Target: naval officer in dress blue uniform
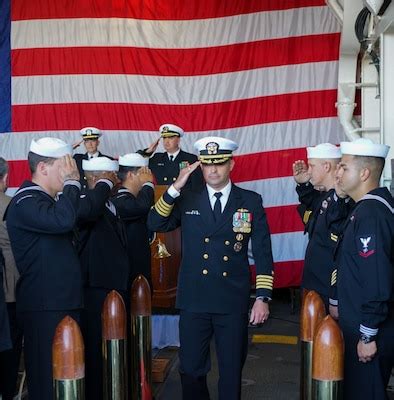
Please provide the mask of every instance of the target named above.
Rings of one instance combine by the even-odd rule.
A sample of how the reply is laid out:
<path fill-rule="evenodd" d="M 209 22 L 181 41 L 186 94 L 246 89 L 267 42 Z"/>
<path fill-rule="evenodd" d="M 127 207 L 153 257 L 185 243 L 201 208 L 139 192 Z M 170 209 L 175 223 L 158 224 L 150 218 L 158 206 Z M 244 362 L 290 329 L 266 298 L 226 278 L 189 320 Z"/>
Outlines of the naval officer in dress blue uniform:
<path fill-rule="evenodd" d="M 73 245 L 73 232 L 76 222 L 80 193 L 79 173 L 75 162 L 72 157 L 72 146 L 56 138 L 41 138 L 31 143 L 28 159 L 33 181 L 25 181 L 12 199 L 6 211 L 5 217 L 13 253 L 20 276 L 16 290 L 17 317 L 24 333 L 24 357 L 26 369 L 29 400 L 53 400 L 52 363 L 52 342 L 57 324 L 68 314 L 79 323 L 79 311 L 82 305 L 82 287 L 80 265 L 77 253 Z"/>
<path fill-rule="evenodd" d="M 87 153 L 81 154 L 78 153 L 74 155 L 80 175 L 80 181 L 83 189 L 87 189 L 87 184 L 86 179 L 82 165 L 83 160 L 89 160 L 93 158 L 100 157 L 106 157 L 112 159 L 112 157 L 102 154 L 98 149 L 100 142 L 99 138 L 102 136 L 102 131 L 95 127 L 85 127 L 80 130 L 82 140 L 74 144 L 73 147 L 74 149 L 78 147 L 82 143 L 83 143 Z"/>
<path fill-rule="evenodd" d="M 297 160 L 293 165 L 293 175 L 297 184 L 296 189 L 300 203 L 298 210 L 302 218 L 309 241 L 306 251 L 302 281 L 301 285 L 303 289 L 316 291 L 322 298 L 328 312 L 328 302 L 331 284 L 331 276 L 333 268 L 333 255 L 342 226 L 353 203 L 349 197 L 337 188 L 335 184 L 336 180 L 335 176 L 337 166 L 341 158 L 341 152 L 339 147 L 329 143 L 323 143 L 316 146 L 307 148 L 308 165 L 302 160 Z"/>
<path fill-rule="evenodd" d="M 252 308 L 249 323 L 263 323 L 269 317 L 269 305 L 273 283 L 273 266 L 270 236 L 261 196 L 257 193 L 239 188 L 230 181 L 230 173 L 234 165 L 232 153 L 237 147 L 236 143 L 228 139 L 216 137 L 206 137 L 196 142 L 195 146 L 199 153 L 199 161 L 181 170 L 178 178 L 155 204 L 148 217 L 148 227 L 155 231 L 170 231 L 178 226 L 182 227 L 182 258 L 178 281 L 177 306 L 180 310 L 180 370 L 184 400 L 209 399 L 206 376 L 210 369 L 210 341 L 214 336 L 219 368 L 219 399 L 224 400 L 240 399 L 242 370 L 246 357 L 250 279 L 248 257 L 248 243 L 251 241 L 257 271 L 256 286 L 257 298 Z M 187 179 L 200 165 L 206 184 L 199 190 L 185 187 Z"/>
<path fill-rule="evenodd" d="M 146 157 L 150 157 L 149 162 L 149 166 L 155 177 L 157 185 L 170 185 L 175 181 L 179 174 L 181 168 L 186 164 L 191 164 L 197 161 L 197 156 L 193 154 L 181 150 L 180 145 L 181 137 L 184 137 L 184 130 L 180 127 L 176 125 L 167 123 L 159 127 L 160 138 L 158 140 L 151 144 L 149 148 L 137 152 Z M 191 175 L 186 185 L 191 185 L 196 188 L 203 186 L 203 178 L 200 169 L 196 169 Z M 160 139 L 162 139 L 165 152 L 160 152 L 154 153 L 159 143 Z"/>
<path fill-rule="evenodd" d="M 337 268 L 337 293 L 339 320 L 344 336 L 345 343 L 344 399 L 349 400 L 364 399 L 373 400 L 388 399 L 386 389 L 394 363 L 394 213 L 394 201 L 387 188 L 378 186 L 389 146 L 374 143 L 367 139 L 362 138 L 354 141 L 341 143 L 342 157 L 337 174 L 340 188 L 356 202 L 346 221 L 343 234 L 340 240 L 335 260 Z"/>

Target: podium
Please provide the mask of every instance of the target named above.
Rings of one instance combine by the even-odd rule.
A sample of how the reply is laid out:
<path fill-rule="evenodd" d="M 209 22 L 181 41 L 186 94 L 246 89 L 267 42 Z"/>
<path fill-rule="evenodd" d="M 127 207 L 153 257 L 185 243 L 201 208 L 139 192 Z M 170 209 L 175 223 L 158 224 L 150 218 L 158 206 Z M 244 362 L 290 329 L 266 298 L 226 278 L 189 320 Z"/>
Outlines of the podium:
<path fill-rule="evenodd" d="M 178 227 L 176 230 L 170 232 L 162 233 L 157 232 L 151 246 L 151 265 L 153 292 L 152 306 L 159 308 L 173 308 L 175 304 L 178 277 L 178 273 L 181 260 L 181 231 Z M 167 190 L 168 186 L 164 185 L 157 185 L 155 188 L 155 202 L 160 198 L 163 193 Z M 164 244 L 170 256 L 161 258 L 158 257 L 158 246 L 160 242 Z"/>

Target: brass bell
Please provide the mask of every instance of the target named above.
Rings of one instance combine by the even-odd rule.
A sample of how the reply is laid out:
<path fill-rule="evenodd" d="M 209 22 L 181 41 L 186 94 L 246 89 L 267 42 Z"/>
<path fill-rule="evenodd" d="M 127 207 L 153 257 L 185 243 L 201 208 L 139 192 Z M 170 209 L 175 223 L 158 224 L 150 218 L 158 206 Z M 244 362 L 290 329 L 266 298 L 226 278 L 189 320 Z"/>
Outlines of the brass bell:
<path fill-rule="evenodd" d="M 154 256 L 154 258 L 158 258 L 159 259 L 171 257 L 171 255 L 166 248 L 165 244 L 161 242 L 160 237 L 158 240 L 157 247 L 157 251 Z"/>

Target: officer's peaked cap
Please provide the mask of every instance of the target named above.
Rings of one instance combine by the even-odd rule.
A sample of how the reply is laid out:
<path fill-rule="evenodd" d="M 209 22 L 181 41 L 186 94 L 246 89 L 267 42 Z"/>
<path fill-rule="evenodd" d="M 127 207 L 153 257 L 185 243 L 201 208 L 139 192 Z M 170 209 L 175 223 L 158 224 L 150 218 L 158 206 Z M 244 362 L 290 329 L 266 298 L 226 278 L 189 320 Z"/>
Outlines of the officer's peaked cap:
<path fill-rule="evenodd" d="M 159 131 L 161 135 L 161 137 L 165 138 L 166 137 L 171 137 L 175 136 L 182 137 L 184 134 L 184 130 L 178 126 L 173 124 L 172 124 L 167 123 L 160 126 Z"/>
<path fill-rule="evenodd" d="M 194 147 L 199 153 L 199 160 L 204 164 L 220 164 L 225 162 L 232 158 L 233 154 L 232 154 L 238 147 L 237 143 L 229 139 L 218 137 L 210 136 L 212 137 L 205 137 L 200 139 L 194 143 Z"/>
<path fill-rule="evenodd" d="M 109 159 L 110 158 L 104 157 L 95 157 L 88 160 L 82 160 L 82 167 L 84 171 L 117 171 L 119 170 L 119 166 L 118 161 Z"/>
<path fill-rule="evenodd" d="M 137 153 L 130 153 L 119 157 L 119 166 L 132 167 L 139 167 L 148 166 L 149 162 L 149 159 Z"/>
<path fill-rule="evenodd" d="M 307 158 L 310 159 L 337 159 L 341 158 L 341 151 L 340 147 L 330 143 L 323 143 L 313 147 L 307 147 Z"/>
<path fill-rule="evenodd" d="M 60 139 L 56 138 L 49 137 L 45 137 L 37 140 L 32 140 L 30 147 L 30 151 L 38 155 L 45 157 L 59 158 L 68 154 L 71 155 L 72 153 L 72 145 L 66 143 Z"/>
<path fill-rule="evenodd" d="M 386 158 L 390 148 L 390 146 L 383 144 L 378 144 L 374 143 L 369 139 L 364 138 L 360 138 L 355 140 L 351 142 L 341 142 L 341 148 L 342 154 L 345 154 L 359 156 L 368 156 L 382 158 Z"/>
<path fill-rule="evenodd" d="M 101 130 L 95 127 L 85 127 L 80 130 L 80 133 L 82 137 L 84 140 L 91 139 L 97 139 L 102 136 L 102 134 Z"/>

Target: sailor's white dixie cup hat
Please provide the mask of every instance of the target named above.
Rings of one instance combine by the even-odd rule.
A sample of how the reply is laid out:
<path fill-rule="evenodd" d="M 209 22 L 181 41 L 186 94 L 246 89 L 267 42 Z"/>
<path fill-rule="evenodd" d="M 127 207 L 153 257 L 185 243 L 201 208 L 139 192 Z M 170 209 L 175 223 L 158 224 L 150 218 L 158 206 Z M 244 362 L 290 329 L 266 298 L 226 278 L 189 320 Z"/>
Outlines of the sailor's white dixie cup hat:
<path fill-rule="evenodd" d="M 56 138 L 49 137 L 45 137 L 37 140 L 32 140 L 30 147 L 31 152 L 44 157 L 59 158 L 63 156 L 72 154 L 72 145 L 65 142 L 60 139 Z"/>
<path fill-rule="evenodd" d="M 383 144 L 377 144 L 372 142 L 372 140 L 364 138 L 360 138 L 350 142 L 341 142 L 341 148 L 342 154 L 352 155 L 359 156 L 368 156 L 382 158 L 386 158 L 390 148 L 390 146 Z"/>
<path fill-rule="evenodd" d="M 341 158 L 341 151 L 340 147 L 333 145 L 335 144 L 327 143 L 323 143 L 317 145 L 313 147 L 307 147 L 307 158 L 310 159 L 337 159 Z"/>
<path fill-rule="evenodd" d="M 94 157 L 96 158 L 92 158 L 89 160 L 82 160 L 82 169 L 85 171 L 118 171 L 119 169 L 119 165 L 118 161 L 109 159 L 108 157 Z"/>
<path fill-rule="evenodd" d="M 148 166 L 149 162 L 149 159 L 137 153 L 129 153 L 122 156 L 119 156 L 119 166 L 130 167 L 141 167 Z"/>

